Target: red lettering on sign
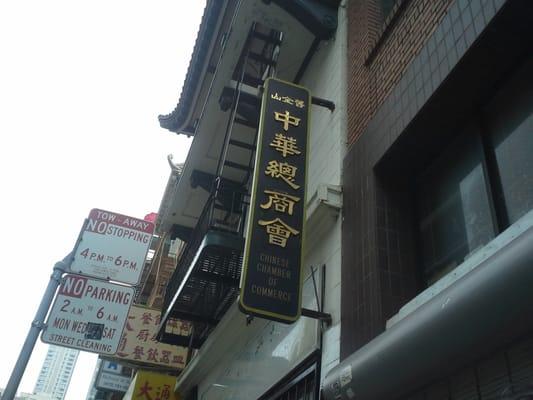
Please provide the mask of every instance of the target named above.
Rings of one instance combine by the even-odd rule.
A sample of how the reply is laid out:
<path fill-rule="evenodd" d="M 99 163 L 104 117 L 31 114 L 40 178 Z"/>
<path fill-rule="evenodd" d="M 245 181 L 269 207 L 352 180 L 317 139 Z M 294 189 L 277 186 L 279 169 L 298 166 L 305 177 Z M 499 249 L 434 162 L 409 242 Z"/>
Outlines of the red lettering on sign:
<path fill-rule="evenodd" d="M 94 232 L 103 233 L 104 227 L 110 224 L 132 229 L 137 231 L 141 231 L 152 235 L 154 231 L 154 223 L 140 219 L 134 218 L 119 214 L 98 209 L 93 209 L 90 211 L 89 218 L 90 222 L 87 230 Z M 98 223 L 105 221 L 101 226 L 100 231 L 98 228 Z"/>
<path fill-rule="evenodd" d="M 59 294 L 71 297 L 81 298 L 84 292 L 87 282 L 87 278 L 79 276 L 71 275 L 67 275 L 64 281 L 59 290 Z"/>

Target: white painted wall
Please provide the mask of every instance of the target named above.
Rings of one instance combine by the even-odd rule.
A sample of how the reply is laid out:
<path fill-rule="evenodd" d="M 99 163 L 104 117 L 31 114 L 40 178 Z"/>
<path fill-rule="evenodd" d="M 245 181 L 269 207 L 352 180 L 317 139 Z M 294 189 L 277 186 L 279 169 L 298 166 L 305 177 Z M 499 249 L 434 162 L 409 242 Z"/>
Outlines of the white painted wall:
<path fill-rule="evenodd" d="M 318 347 L 318 324 L 316 320 L 302 317 L 296 322 L 290 325 L 273 322 L 258 318 L 254 318 L 250 327 L 242 326 L 249 334 L 229 348 L 198 386 L 198 400 L 220 400 L 224 399 L 241 400 L 248 400 L 257 398 L 292 370 Z M 304 307 L 316 309 L 316 304 L 312 280 L 308 279 L 304 282 L 302 303 Z M 227 330 L 219 334 L 228 334 Z"/>
<path fill-rule="evenodd" d="M 344 0 L 339 8 L 339 25 L 334 39 L 320 44 L 319 50 L 314 56 L 302 81 L 302 85 L 308 87 L 314 96 L 333 101 L 336 106 L 334 113 L 325 108 L 313 106 L 311 121 L 309 169 L 308 176 L 308 198 L 314 193 L 320 184 L 342 185 L 342 163 L 346 151 L 347 123 L 346 89 L 347 65 L 347 22 L 345 4 Z M 305 260 L 306 264 L 315 266 L 326 265 L 326 291 L 324 311 L 332 315 L 333 324 L 324 331 L 323 342 L 322 367 L 321 374 L 323 378 L 328 371 L 339 363 L 340 351 L 340 323 L 341 269 L 341 215 L 334 221 L 321 221 L 324 231 L 316 232 L 320 237 L 312 242 L 312 246 L 306 246 L 307 250 Z M 313 235 L 313 231 L 306 234 Z"/>
<path fill-rule="evenodd" d="M 295 324 L 287 325 L 255 318 L 250 327 L 242 327 L 238 336 L 243 336 L 220 356 L 210 369 L 194 378 L 192 372 L 181 378 L 183 385 L 188 387 L 198 380 L 198 392 L 200 400 L 237 399 L 255 399 L 287 374 L 318 346 L 320 329 L 317 320 L 301 317 Z M 312 199 L 319 186 L 324 184 L 341 185 L 342 162 L 346 149 L 346 16 L 344 4 L 339 9 L 339 25 L 336 37 L 328 42 L 322 42 L 314 56 L 300 84 L 308 87 L 312 95 L 333 101 L 336 106 L 334 113 L 323 107 L 312 106 L 309 156 L 307 199 Z M 320 292 L 320 273 L 322 265 L 326 265 L 324 311 L 332 315 L 332 326 L 323 328 L 322 377 L 339 362 L 340 345 L 341 241 L 341 217 L 328 212 L 324 213 L 315 212 L 308 216 L 308 227 L 312 218 L 314 229 L 306 232 L 304 264 L 306 265 L 303 303 L 304 307 L 317 310 L 313 285 L 310 277 L 311 265 L 317 272 L 317 284 Z M 229 330 L 221 331 L 225 324 L 221 322 L 207 341 L 213 340 L 219 335 L 228 335 Z M 209 357 L 203 347 L 197 357 Z M 225 318 L 234 318 L 229 310 Z M 198 361 L 197 368 L 206 367 Z M 214 340 L 209 346 L 218 346 Z"/>

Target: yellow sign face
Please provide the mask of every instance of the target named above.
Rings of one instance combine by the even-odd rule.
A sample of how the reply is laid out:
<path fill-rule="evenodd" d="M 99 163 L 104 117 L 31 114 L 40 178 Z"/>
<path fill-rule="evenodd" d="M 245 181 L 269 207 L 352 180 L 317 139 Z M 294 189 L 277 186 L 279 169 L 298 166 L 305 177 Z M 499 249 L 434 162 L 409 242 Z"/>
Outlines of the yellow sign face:
<path fill-rule="evenodd" d="M 132 381 L 128 390 L 122 400 L 179 400 L 180 398 L 174 393 L 174 389 L 177 377 L 139 370 Z"/>
<path fill-rule="evenodd" d="M 180 370 L 184 368 L 187 354 L 187 349 L 183 347 L 175 346 L 158 342 L 155 338 L 160 320 L 160 311 L 153 309 L 137 306 L 132 306 L 129 313 L 119 346 L 114 358 L 130 360 L 141 363 L 167 367 Z M 190 332 L 190 326 L 187 322 L 175 321 L 172 329 L 174 333 L 184 336 L 188 336 Z"/>

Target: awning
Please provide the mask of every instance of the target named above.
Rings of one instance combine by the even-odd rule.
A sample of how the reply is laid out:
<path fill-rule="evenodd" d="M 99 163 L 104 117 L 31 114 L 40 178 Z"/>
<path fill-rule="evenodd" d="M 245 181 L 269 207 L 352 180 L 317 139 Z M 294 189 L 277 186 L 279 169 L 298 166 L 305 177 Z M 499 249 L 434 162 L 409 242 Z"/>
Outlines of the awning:
<path fill-rule="evenodd" d="M 323 388 L 324 399 L 341 399 L 374 400 L 398 398 L 425 382 L 444 376 L 463 365 L 477 359 L 492 349 L 533 330 L 533 227 L 524 232 L 483 262 L 479 266 L 401 321 L 344 360 L 327 374 Z"/>

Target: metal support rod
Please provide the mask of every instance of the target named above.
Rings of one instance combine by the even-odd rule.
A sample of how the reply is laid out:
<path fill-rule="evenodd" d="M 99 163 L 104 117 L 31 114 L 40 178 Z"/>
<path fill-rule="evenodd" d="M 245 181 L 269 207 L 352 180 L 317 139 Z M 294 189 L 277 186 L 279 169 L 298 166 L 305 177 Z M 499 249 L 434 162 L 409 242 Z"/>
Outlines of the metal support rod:
<path fill-rule="evenodd" d="M 299 84 L 304 74 L 308 67 L 313 56 L 316 52 L 320 43 L 321 39 L 315 36 L 315 37 L 309 48 L 299 69 L 294 79 L 294 83 Z"/>
<path fill-rule="evenodd" d="M 335 103 L 329 100 L 313 96 L 312 97 L 312 104 L 323 107 L 328 108 L 332 113 L 335 109 Z"/>
<path fill-rule="evenodd" d="M 317 319 L 326 323 L 327 326 L 331 326 L 332 320 L 331 314 L 317 311 L 305 308 L 301 308 L 301 315 L 310 318 Z"/>
<path fill-rule="evenodd" d="M 315 270 L 313 266 L 311 266 L 311 274 L 314 290 L 315 294 L 315 298 L 317 305 L 317 309 L 319 312 L 323 312 L 322 306 L 321 303 L 322 303 L 320 299 L 319 299 L 315 276 Z"/>
<path fill-rule="evenodd" d="M 188 345 L 186 358 L 185 365 L 188 365 L 192 358 L 193 354 L 193 344 L 195 331 L 195 327 L 194 324 L 191 324 L 191 328 L 189 340 L 189 344 Z"/>
<path fill-rule="evenodd" d="M 3 395 L 1 400 L 13 400 L 15 396 L 31 355 L 40 332 L 43 328 L 45 319 L 57 289 L 61 281 L 62 274 L 67 271 L 70 259 L 70 255 L 55 264 L 48 284 L 26 338 Z"/>
<path fill-rule="evenodd" d="M 330 326 L 332 322 L 331 314 L 323 312 L 323 308 L 325 288 L 325 264 L 322 265 L 321 294 L 321 299 L 319 300 L 317 287 L 315 277 L 315 269 L 311 265 L 311 275 L 314 288 L 318 311 L 313 310 L 305 308 L 301 308 L 301 315 L 303 316 L 320 320 L 321 322 L 325 322 L 327 326 Z"/>
<path fill-rule="evenodd" d="M 326 283 L 326 264 L 323 264 L 321 270 L 321 292 L 320 297 L 321 295 L 321 303 L 319 311 L 324 312 L 325 301 Z"/>

